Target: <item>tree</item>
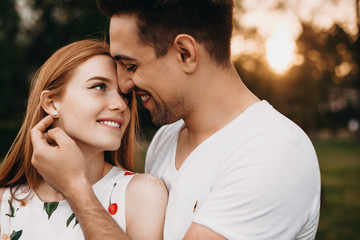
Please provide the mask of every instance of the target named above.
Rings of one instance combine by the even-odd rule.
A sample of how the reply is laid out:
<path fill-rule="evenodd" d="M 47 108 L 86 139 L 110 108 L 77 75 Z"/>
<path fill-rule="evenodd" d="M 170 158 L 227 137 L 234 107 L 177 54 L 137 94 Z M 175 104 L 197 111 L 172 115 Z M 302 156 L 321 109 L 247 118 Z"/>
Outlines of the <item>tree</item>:
<path fill-rule="evenodd" d="M 0 115 L 1 119 L 10 119 L 17 118 L 24 113 L 29 85 L 29 81 L 32 75 L 54 51 L 71 42 L 89 37 L 106 38 L 108 30 L 107 31 L 108 20 L 98 9 L 95 1 L 80 0 L 74 1 L 55 0 L 51 1 L 45 0 L 31 0 L 23 1 L 26 5 L 19 8 L 18 1 L 10 0 L 1 0 L 0 11 L 1 16 L 0 25 L 0 37 L 1 49 L 4 57 L 1 58 L 0 70 L 2 74 L 2 83 L 4 84 L 1 89 L 0 100 L 3 104 L 0 105 Z M 31 15 L 32 19 L 24 18 L 27 15 Z"/>

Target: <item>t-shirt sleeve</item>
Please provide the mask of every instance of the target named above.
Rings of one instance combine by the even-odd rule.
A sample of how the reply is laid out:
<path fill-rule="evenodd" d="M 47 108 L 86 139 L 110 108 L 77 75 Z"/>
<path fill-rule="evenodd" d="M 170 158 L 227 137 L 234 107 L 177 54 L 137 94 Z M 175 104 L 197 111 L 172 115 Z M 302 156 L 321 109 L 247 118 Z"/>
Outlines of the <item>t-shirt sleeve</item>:
<path fill-rule="evenodd" d="M 315 235 L 319 216 L 320 182 L 317 159 L 311 154 L 294 143 L 278 140 L 261 142 L 251 146 L 246 151 L 230 153 L 227 158 L 220 162 L 215 180 L 208 198 L 197 210 L 192 221 L 207 227 L 229 239 L 295 239 L 301 231 L 308 232 L 308 239 L 313 239 Z"/>

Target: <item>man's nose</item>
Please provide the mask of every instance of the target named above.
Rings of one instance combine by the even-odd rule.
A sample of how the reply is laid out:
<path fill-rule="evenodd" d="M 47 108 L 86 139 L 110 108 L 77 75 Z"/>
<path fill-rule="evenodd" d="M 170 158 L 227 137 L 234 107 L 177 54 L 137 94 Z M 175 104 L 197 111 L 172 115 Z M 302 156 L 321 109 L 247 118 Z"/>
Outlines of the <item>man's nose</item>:
<path fill-rule="evenodd" d="M 118 83 L 121 90 L 121 92 L 126 93 L 131 92 L 129 91 L 135 87 L 135 85 L 133 81 L 133 72 L 128 72 L 122 68 L 118 68 L 117 71 Z"/>

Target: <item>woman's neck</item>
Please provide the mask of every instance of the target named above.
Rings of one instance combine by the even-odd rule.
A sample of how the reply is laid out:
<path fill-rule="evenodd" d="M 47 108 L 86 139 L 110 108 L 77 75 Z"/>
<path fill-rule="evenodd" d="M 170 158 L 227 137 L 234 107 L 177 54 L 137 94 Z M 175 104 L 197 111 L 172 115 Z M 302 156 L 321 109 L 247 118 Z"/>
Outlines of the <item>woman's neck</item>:
<path fill-rule="evenodd" d="M 83 151 L 84 158 L 86 162 L 87 170 L 86 168 L 87 174 L 87 178 L 91 185 L 93 185 L 105 176 L 110 170 L 113 166 L 105 161 L 103 152 L 95 154 L 93 153 L 91 154 Z M 40 200 L 44 202 L 52 202 L 65 200 L 64 196 L 59 192 L 53 188 L 46 182 L 44 181 L 35 191 Z"/>
<path fill-rule="evenodd" d="M 84 151 L 83 152 L 84 158 L 86 162 L 87 170 L 87 177 L 92 186 L 94 184 L 98 181 L 107 174 L 107 173 L 112 167 L 112 165 L 106 162 L 104 156 L 104 152 L 96 153 L 88 153 Z"/>

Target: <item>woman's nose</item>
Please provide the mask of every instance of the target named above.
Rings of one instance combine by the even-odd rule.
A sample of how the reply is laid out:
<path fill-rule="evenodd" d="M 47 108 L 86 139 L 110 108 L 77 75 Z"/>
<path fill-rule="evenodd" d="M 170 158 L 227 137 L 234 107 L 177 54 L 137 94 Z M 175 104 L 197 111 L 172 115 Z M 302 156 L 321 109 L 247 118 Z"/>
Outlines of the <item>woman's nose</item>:
<path fill-rule="evenodd" d="M 112 110 L 117 110 L 122 112 L 125 111 L 128 106 L 128 104 L 125 98 L 124 98 L 118 93 L 114 93 L 112 98 L 110 98 L 109 102 L 111 111 Z"/>

